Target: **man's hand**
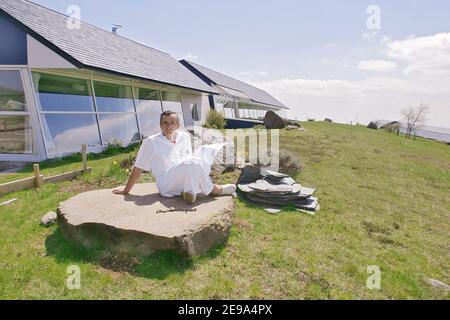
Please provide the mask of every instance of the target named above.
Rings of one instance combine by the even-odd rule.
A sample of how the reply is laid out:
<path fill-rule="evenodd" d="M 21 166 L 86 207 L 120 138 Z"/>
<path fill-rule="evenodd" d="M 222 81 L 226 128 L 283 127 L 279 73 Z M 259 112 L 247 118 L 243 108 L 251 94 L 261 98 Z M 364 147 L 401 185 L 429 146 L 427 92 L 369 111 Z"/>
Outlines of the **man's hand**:
<path fill-rule="evenodd" d="M 115 189 L 112 191 L 114 194 L 121 195 L 128 195 L 129 193 L 132 189 L 135 184 L 139 179 L 143 171 L 142 169 L 135 167 L 134 167 L 131 174 L 129 178 L 126 186 L 123 190 Z"/>
<path fill-rule="evenodd" d="M 117 195 L 128 195 L 129 193 L 124 190 L 114 189 L 112 192 Z"/>

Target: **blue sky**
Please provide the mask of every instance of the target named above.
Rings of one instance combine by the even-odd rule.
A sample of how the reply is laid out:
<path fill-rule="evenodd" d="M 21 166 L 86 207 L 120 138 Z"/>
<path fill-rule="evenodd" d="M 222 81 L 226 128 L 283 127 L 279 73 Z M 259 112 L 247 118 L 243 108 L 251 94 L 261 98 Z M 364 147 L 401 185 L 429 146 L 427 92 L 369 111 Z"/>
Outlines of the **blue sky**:
<path fill-rule="evenodd" d="M 35 2 L 58 11 L 65 13 L 69 5 L 78 5 L 81 9 L 81 19 L 108 30 L 113 23 L 124 25 L 119 34 L 169 53 L 179 59 L 188 57 L 195 62 L 259 86 L 267 90 L 291 108 L 290 116 L 297 119 L 330 117 L 340 122 L 365 122 L 378 119 L 398 119 L 402 108 L 422 102 L 430 105 L 428 124 L 450 128 L 450 86 L 450 1 L 443 0 L 421 1 L 365 1 L 361 0 L 331 1 L 320 0 L 312 1 L 206 1 L 202 0 L 168 1 L 147 1 L 141 0 L 114 2 L 103 0 L 89 1 L 57 0 L 33 0 Z M 365 11 L 371 5 L 376 5 L 380 10 L 380 30 L 368 30 L 367 21 L 371 15 Z"/>

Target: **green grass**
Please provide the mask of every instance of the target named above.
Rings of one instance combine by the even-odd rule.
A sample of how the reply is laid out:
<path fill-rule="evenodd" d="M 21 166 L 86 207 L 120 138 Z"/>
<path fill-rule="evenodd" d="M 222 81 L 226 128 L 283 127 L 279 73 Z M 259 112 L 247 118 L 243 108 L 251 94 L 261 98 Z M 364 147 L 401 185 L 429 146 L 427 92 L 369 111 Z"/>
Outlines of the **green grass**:
<path fill-rule="evenodd" d="M 93 172 L 74 181 L 44 186 L 40 191 L 28 190 L 4 196 L 0 202 L 17 197 L 16 202 L 0 208 L 0 299 L 56 299 L 195 299 L 199 298 L 288 299 L 449 299 L 449 293 L 432 287 L 423 280 L 430 277 L 450 284 L 449 264 L 450 178 L 450 146 L 425 139 L 411 140 L 381 131 L 374 131 L 362 127 L 316 122 L 303 124 L 307 132 L 282 130 L 280 146 L 298 156 L 304 168 L 295 178 L 304 185 L 316 187 L 322 210 L 313 216 L 286 210 L 281 215 L 272 215 L 249 203 L 236 199 L 234 224 L 227 244 L 211 249 L 206 256 L 186 260 L 172 252 L 160 252 L 148 257 L 135 258 L 113 255 L 100 250 L 88 250 L 64 239 L 57 226 L 42 228 L 38 221 L 47 211 L 56 210 L 58 203 L 86 190 L 114 187 L 123 183 L 127 176 L 124 170 L 111 162 L 126 159 L 128 154 L 91 156 L 89 163 Z M 47 162 L 41 165 L 43 174 L 58 173 L 80 167 L 79 159 L 75 156 L 64 160 Z M 81 290 L 70 290 L 66 288 L 67 267 L 75 264 L 81 268 Z M 366 289 L 367 268 L 370 264 L 381 267 L 381 290 Z M 31 168 L 25 171 L 1 180 L 30 176 Z M 231 173 L 219 177 L 221 182 L 233 181 L 237 177 Z M 149 174 L 142 181 L 153 181 Z"/>

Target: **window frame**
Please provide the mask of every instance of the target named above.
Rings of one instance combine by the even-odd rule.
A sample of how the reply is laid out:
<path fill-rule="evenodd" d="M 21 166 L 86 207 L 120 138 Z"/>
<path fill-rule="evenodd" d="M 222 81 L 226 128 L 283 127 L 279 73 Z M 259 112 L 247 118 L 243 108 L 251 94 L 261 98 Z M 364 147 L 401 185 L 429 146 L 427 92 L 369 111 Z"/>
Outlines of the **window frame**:
<path fill-rule="evenodd" d="M 19 72 L 22 83 L 26 105 L 26 109 L 23 111 L 0 111 L 0 116 L 25 116 L 29 117 L 31 128 L 31 137 L 33 140 L 34 149 L 32 153 L 0 153 L 0 161 L 23 161 L 28 162 L 41 161 L 46 158 L 46 151 L 42 134 L 40 134 L 40 123 L 37 108 L 36 98 L 34 94 L 31 73 L 30 69 L 26 66 L 20 65 L 0 65 L 0 71 L 15 71 Z"/>
<path fill-rule="evenodd" d="M 161 85 L 138 83 L 133 80 L 129 81 L 119 79 L 114 80 L 94 75 L 92 70 L 89 75 L 84 74 L 76 75 L 69 73 L 47 70 L 37 68 L 35 69 L 29 69 L 29 73 L 34 100 L 36 113 L 39 120 L 39 126 L 43 147 L 47 158 L 52 158 L 66 155 L 71 153 L 50 153 L 47 147 L 47 143 L 44 138 L 41 114 L 94 114 L 96 120 L 100 141 L 100 145 L 96 146 L 90 146 L 89 150 L 101 151 L 106 145 L 100 126 L 100 119 L 99 115 L 104 114 L 134 114 L 140 138 L 142 141 L 144 137 L 142 130 L 143 126 L 138 115 L 147 113 L 137 111 L 137 102 L 135 90 L 140 88 L 158 91 L 160 105 L 161 107 L 160 111 L 163 112 L 163 92 L 178 94 L 184 126 L 186 121 L 182 106 L 182 92 L 181 88 L 172 88 Z M 38 92 L 33 83 L 32 78 L 33 73 L 54 75 L 64 77 L 88 80 L 89 84 L 94 106 L 94 111 L 41 111 L 37 97 Z M 95 93 L 94 81 L 115 85 L 121 85 L 131 87 L 132 100 L 133 104 L 133 111 L 123 112 L 106 112 L 98 110 L 97 97 Z"/>

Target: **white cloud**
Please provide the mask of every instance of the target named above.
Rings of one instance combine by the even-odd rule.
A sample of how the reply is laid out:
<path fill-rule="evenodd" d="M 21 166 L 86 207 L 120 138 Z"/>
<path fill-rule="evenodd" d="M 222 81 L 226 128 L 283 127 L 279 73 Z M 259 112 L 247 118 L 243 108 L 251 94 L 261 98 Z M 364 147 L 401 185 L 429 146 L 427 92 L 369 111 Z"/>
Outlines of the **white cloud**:
<path fill-rule="evenodd" d="M 291 108 L 289 112 L 292 117 L 298 116 L 302 119 L 309 117 L 319 119 L 329 117 L 338 122 L 362 121 L 364 123 L 379 119 L 391 119 L 396 120 L 400 118 L 400 110 L 405 107 L 423 102 L 432 105 L 428 124 L 446 127 L 450 127 L 450 110 L 447 105 L 450 98 L 448 87 L 448 82 L 444 82 L 439 79 L 432 81 L 426 79 L 422 81 L 390 77 L 373 77 L 361 80 L 354 80 L 332 79 L 328 80 L 290 79 L 285 79 L 270 81 L 253 82 L 254 85 L 272 94 Z"/>
<path fill-rule="evenodd" d="M 388 51 L 387 54 L 389 57 L 407 62 L 408 66 L 403 71 L 405 74 L 435 76 L 441 76 L 450 75 L 450 33 L 439 33 L 431 36 L 418 37 L 411 36 L 404 40 L 388 41 L 386 43 Z"/>
<path fill-rule="evenodd" d="M 249 77 L 252 76 L 257 76 L 261 77 L 269 75 L 268 74 L 268 72 L 264 70 L 259 70 L 261 71 L 255 71 L 249 72 L 247 71 L 239 72 L 238 75 L 243 76 Z"/>
<path fill-rule="evenodd" d="M 327 58 L 324 58 L 319 61 L 319 62 L 324 65 L 328 65 L 332 63 L 332 60 L 331 60 Z"/>
<path fill-rule="evenodd" d="M 448 91 L 446 86 L 435 83 L 421 83 L 410 80 L 390 77 L 375 77 L 362 80 L 352 81 L 339 79 L 321 80 L 299 79 L 285 79 L 263 82 L 255 82 L 254 85 L 272 92 L 276 92 L 280 94 L 295 94 L 299 95 L 304 94 L 318 96 L 335 96 L 339 97 L 346 96 L 351 96 L 372 93 L 392 92 L 404 94 L 417 93 L 429 95 L 445 93 Z"/>
<path fill-rule="evenodd" d="M 362 76 L 354 71 L 367 70 L 382 72 L 390 72 L 401 69 L 404 73 L 393 76 L 375 76 L 357 80 L 352 80 L 348 78 L 312 79 L 299 78 L 289 79 L 275 79 L 271 81 L 265 81 L 254 79 L 254 85 L 269 92 L 282 101 L 291 108 L 290 115 L 299 117 L 303 119 L 309 117 L 318 119 L 329 117 L 339 122 L 362 121 L 367 122 L 378 119 L 400 119 L 399 111 L 404 107 L 416 105 L 423 102 L 431 106 L 428 124 L 443 127 L 450 127 L 450 33 L 441 33 L 420 38 L 413 35 L 401 40 L 393 40 L 387 36 L 380 34 L 378 45 L 385 55 L 378 60 L 365 59 L 354 64 L 348 74 L 355 76 Z M 327 63 L 323 58 L 319 63 Z"/>
<path fill-rule="evenodd" d="M 184 59 L 189 61 L 193 61 L 193 62 L 198 60 L 200 58 L 196 55 L 191 53 L 188 53 Z"/>
<path fill-rule="evenodd" d="M 363 70 L 371 71 L 384 72 L 390 72 L 395 71 L 398 67 L 398 66 L 395 62 L 383 60 L 362 60 L 364 61 L 360 61 L 358 65 L 358 69 Z"/>

